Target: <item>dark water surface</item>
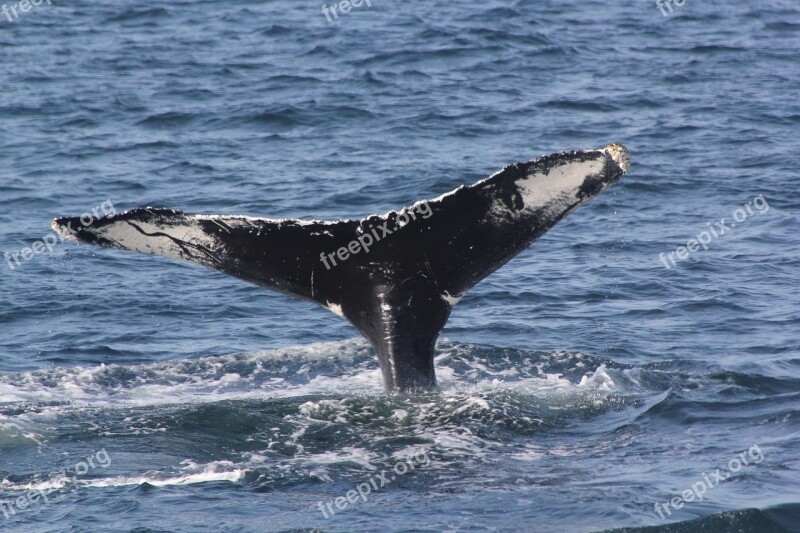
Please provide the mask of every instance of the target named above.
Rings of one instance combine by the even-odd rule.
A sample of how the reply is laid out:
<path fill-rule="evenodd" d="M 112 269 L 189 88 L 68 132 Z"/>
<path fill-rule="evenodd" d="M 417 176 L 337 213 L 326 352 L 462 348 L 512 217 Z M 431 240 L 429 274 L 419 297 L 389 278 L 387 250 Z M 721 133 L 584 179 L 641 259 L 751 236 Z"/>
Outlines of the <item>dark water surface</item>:
<path fill-rule="evenodd" d="M 800 7 L 795 0 L 748 1 L 688 0 L 665 18 L 653 2 L 468 2 L 371 0 L 329 24 L 318 2 L 150 2 L 46 2 L 10 22 L 0 14 L 0 253 L 17 253 L 49 235 L 52 217 L 85 213 L 109 200 L 118 211 L 141 205 L 167 206 L 197 212 L 331 219 L 385 212 L 475 181 L 508 164 L 555 151 L 624 142 L 632 151 L 634 167 L 624 181 L 575 212 L 526 252 L 473 289 L 455 308 L 436 353 L 441 392 L 410 396 L 384 396 L 376 359 L 354 329 L 330 312 L 186 263 L 59 242 L 18 265 L 4 259 L 0 271 L 0 501 L 12 502 L 0 516 L 0 530 L 32 532 L 357 530 L 362 531 L 641 531 L 800 531 L 800 100 Z M 728 230 L 668 270 L 659 259 L 724 219 Z M 377 481 L 383 470 L 397 478 L 341 510 L 335 503 L 358 485 Z M 660 514 L 655 509 L 688 490 L 691 497 Z M 41 489 L 49 500 L 28 501 L 31 489 Z"/>

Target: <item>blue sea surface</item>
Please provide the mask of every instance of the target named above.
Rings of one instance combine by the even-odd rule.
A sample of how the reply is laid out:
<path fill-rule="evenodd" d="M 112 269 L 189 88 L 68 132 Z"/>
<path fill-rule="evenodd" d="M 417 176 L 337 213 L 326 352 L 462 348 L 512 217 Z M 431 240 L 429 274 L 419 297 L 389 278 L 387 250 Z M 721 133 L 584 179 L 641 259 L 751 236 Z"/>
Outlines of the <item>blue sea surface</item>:
<path fill-rule="evenodd" d="M 667 2 L 666 17 L 654 2 L 374 0 L 327 18 L 319 1 L 52 1 L 0 16 L 0 523 L 9 532 L 517 531 L 800 532 L 800 6 L 795 0 Z M 556 151 L 602 147 L 617 140 L 630 148 L 634 166 L 621 182 L 571 214 L 531 247 L 469 292 L 456 306 L 436 348 L 440 392 L 386 396 L 375 356 L 353 327 L 327 310 L 187 263 L 53 240 L 50 221 L 112 206 L 118 212 L 146 204 L 195 212 L 312 219 L 351 218 L 386 212 L 484 178 L 506 165 Z"/>

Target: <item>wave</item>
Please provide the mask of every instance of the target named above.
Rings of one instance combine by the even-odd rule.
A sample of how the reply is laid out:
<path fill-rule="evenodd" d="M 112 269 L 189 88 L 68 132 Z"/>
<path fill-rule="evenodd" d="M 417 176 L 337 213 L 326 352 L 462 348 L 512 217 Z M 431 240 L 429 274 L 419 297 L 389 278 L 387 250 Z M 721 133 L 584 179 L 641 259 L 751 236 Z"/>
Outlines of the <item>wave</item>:
<path fill-rule="evenodd" d="M 643 426 L 654 423 L 668 424 L 697 405 L 695 394 L 718 396 L 739 387 L 725 398 L 744 415 L 750 402 L 758 402 L 757 389 L 768 381 L 776 391 L 796 387 L 796 382 L 699 369 L 693 363 L 664 361 L 652 364 L 631 365 L 576 352 L 546 352 L 441 341 L 437 346 L 436 364 L 441 390 L 422 394 L 385 395 L 378 366 L 370 346 L 360 338 L 236 354 L 144 364 L 54 368 L 0 376 L 0 453 L 30 458 L 31 466 L 24 475 L 0 472 L 0 497 L 10 497 L 28 490 L 52 490 L 57 494 L 127 487 L 159 487 L 219 483 L 236 485 L 250 491 L 319 490 L 320 484 L 343 484 L 351 488 L 372 473 L 390 469 L 401 459 L 422 451 L 431 458 L 431 465 L 403 482 L 424 489 L 434 483 L 443 490 L 472 491 L 466 472 L 492 471 L 499 483 L 547 484 L 546 478 L 520 473 L 560 464 L 566 458 L 582 459 L 616 454 L 637 443 Z M 108 469 L 95 469 L 85 476 L 51 476 L 68 457 L 85 457 L 86 450 L 104 448 L 112 459 Z"/>
<path fill-rule="evenodd" d="M 662 526 L 653 526 L 637 528 L 627 528 L 603 530 L 603 533 L 694 533 L 698 531 L 727 533 L 733 531 L 757 531 L 761 533 L 789 533 L 796 530 L 797 518 L 800 514 L 800 504 L 787 504 L 764 510 L 756 509 L 746 509 L 722 512 L 701 518 Z"/>
<path fill-rule="evenodd" d="M 49 496 L 55 491 L 65 491 L 93 487 L 97 488 L 135 486 L 147 486 L 159 487 L 189 485 L 212 482 L 222 482 L 239 483 L 245 476 L 245 470 L 236 468 L 233 463 L 225 461 L 218 461 L 203 465 L 197 464 L 187 460 L 183 467 L 173 472 L 161 472 L 153 471 L 131 476 L 127 475 L 105 477 L 99 476 L 86 477 L 62 475 L 52 476 L 47 479 L 43 479 L 38 475 L 33 476 L 31 480 L 20 482 L 14 482 L 7 479 L 0 481 L 0 495 L 13 497 L 15 493 L 34 491 L 46 492 Z"/>
<path fill-rule="evenodd" d="M 318 394 L 354 395 L 361 394 L 383 395 L 383 386 L 377 361 L 368 344 L 359 338 L 345 341 L 327 342 L 255 352 L 137 365 L 103 364 L 91 367 L 54 368 L 0 376 L 0 411 L 25 408 L 39 410 L 70 405 L 78 407 L 145 406 L 241 399 L 294 397 Z M 556 392 L 566 393 L 592 389 L 614 391 L 617 385 L 611 371 L 603 361 L 582 354 L 564 352 L 538 353 L 521 350 L 476 347 L 443 341 L 440 345 L 436 361 L 441 387 L 446 393 L 483 392 L 501 390 L 541 395 Z"/>
<path fill-rule="evenodd" d="M 154 19 L 169 16 L 169 12 L 164 8 L 128 9 L 119 14 L 106 18 L 104 22 L 123 22 L 146 19 Z"/>

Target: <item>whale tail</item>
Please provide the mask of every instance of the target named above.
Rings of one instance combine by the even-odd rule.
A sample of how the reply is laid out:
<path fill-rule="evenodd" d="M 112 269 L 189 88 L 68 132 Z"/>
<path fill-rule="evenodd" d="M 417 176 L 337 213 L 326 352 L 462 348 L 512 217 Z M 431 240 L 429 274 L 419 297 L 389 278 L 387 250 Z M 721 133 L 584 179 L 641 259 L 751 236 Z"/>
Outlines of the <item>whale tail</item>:
<path fill-rule="evenodd" d="M 280 292 L 320 304 L 350 321 L 369 341 L 377 352 L 387 391 L 425 390 L 435 387 L 434 344 L 455 303 L 471 287 L 517 255 L 574 208 L 615 182 L 629 169 L 628 150 L 617 144 L 600 149 L 559 153 L 506 167 L 489 178 L 432 199 L 381 216 L 373 215 L 361 220 L 310 221 L 215 215 L 186 214 L 177 210 L 145 207 L 97 219 L 84 226 L 78 217 L 56 218 L 52 227 L 68 238 L 80 242 L 186 260 Z"/>

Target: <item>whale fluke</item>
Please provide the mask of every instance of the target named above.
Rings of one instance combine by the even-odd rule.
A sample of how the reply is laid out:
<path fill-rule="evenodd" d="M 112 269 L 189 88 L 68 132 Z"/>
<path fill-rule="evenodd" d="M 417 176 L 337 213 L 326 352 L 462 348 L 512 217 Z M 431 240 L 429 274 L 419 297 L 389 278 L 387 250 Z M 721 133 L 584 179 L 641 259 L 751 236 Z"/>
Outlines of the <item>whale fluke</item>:
<path fill-rule="evenodd" d="M 470 186 L 462 186 L 440 197 L 381 215 L 371 215 L 361 220 L 311 221 L 218 215 L 186 214 L 178 210 L 144 207 L 97 219 L 84 226 L 77 217 L 56 218 L 52 227 L 69 239 L 106 247 L 155 254 L 196 263 L 280 292 L 320 304 L 350 321 L 369 341 L 377 353 L 387 391 L 427 390 L 435 387 L 434 344 L 453 307 L 467 290 L 517 255 L 572 210 L 619 179 L 629 169 L 630 159 L 624 146 L 615 143 L 602 149 L 558 153 L 510 166 Z"/>

